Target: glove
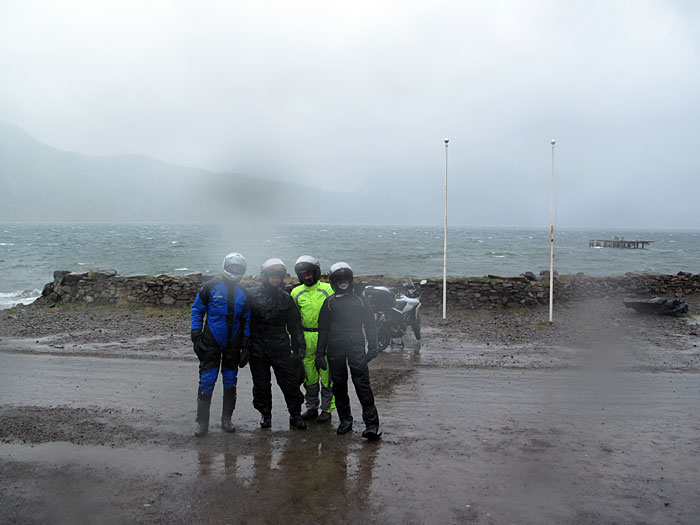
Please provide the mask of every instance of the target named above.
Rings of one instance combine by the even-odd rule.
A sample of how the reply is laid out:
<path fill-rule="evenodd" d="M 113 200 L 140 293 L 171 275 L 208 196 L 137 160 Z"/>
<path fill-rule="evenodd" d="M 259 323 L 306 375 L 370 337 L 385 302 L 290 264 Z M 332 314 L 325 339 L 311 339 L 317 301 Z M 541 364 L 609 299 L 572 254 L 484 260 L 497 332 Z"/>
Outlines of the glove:
<path fill-rule="evenodd" d="M 239 357 L 239 367 L 242 368 L 246 366 L 249 361 L 251 353 L 252 343 L 250 337 L 244 337 Z"/>
<path fill-rule="evenodd" d="M 296 356 L 299 361 L 303 361 L 306 355 L 306 348 L 298 348 L 296 352 Z"/>
<path fill-rule="evenodd" d="M 303 362 L 304 361 L 300 358 L 295 361 L 294 366 L 296 367 L 297 375 L 297 383 L 299 387 L 305 382 L 306 378 L 306 371 Z"/>
<path fill-rule="evenodd" d="M 204 359 L 205 355 L 204 351 L 200 348 L 200 344 L 202 337 L 202 330 L 191 330 L 191 339 L 193 343 L 193 348 L 194 352 L 199 360 L 201 361 Z"/>
<path fill-rule="evenodd" d="M 377 349 L 373 347 L 369 348 L 366 355 L 366 359 L 368 363 L 378 356 L 378 352 L 377 354 Z"/>
<path fill-rule="evenodd" d="M 327 365 L 326 361 L 325 356 L 321 355 L 317 355 L 315 359 L 315 365 L 317 369 L 322 370 L 327 370 Z"/>
<path fill-rule="evenodd" d="M 201 342 L 198 340 L 197 342 L 193 343 L 193 348 L 194 352 L 199 360 L 202 361 L 205 359 L 205 352 L 202 348 L 201 346 Z"/>
<path fill-rule="evenodd" d="M 250 357 L 250 350 L 244 346 L 240 351 L 239 363 L 239 367 L 242 368 L 246 366 L 249 361 Z"/>

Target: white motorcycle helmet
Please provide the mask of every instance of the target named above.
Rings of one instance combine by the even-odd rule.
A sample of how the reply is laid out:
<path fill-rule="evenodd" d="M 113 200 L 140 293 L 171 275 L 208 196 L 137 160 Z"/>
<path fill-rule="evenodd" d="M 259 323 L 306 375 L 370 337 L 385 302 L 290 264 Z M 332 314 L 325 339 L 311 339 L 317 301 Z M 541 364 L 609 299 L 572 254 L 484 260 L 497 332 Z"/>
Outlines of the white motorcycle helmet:
<path fill-rule="evenodd" d="M 354 278 L 352 269 L 347 262 L 338 262 L 330 267 L 329 280 L 331 285 L 335 293 L 340 295 L 351 292 L 353 288 L 353 278 Z"/>
<path fill-rule="evenodd" d="M 240 281 L 244 275 L 247 268 L 247 260 L 242 254 L 235 252 L 227 254 L 223 262 L 223 270 L 222 274 L 224 280 L 234 284 L 240 282 Z"/>
<path fill-rule="evenodd" d="M 260 279 L 265 285 L 269 277 L 275 275 L 279 275 L 283 283 L 287 273 L 285 264 L 281 259 L 277 258 L 271 258 L 262 263 L 260 270 Z"/>
<path fill-rule="evenodd" d="M 320 280 L 321 270 L 319 261 L 313 257 L 306 255 L 302 255 L 297 260 L 294 266 L 295 271 L 299 281 L 307 286 L 311 286 Z M 303 275 L 310 273 L 312 277 L 309 279 L 304 279 Z"/>

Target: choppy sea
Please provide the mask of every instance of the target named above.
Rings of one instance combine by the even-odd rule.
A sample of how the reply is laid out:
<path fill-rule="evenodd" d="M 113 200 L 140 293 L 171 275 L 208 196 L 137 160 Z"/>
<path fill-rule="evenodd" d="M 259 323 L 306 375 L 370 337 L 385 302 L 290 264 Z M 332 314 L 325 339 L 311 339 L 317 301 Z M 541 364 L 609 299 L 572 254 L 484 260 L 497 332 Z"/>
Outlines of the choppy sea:
<path fill-rule="evenodd" d="M 0 308 L 8 308 L 21 302 L 28 303 L 38 297 L 44 284 L 52 280 L 54 270 L 116 269 L 121 275 L 201 272 L 218 273 L 224 254 L 238 250 L 248 258 L 249 274 L 256 275 L 261 262 L 270 257 L 279 257 L 291 268 L 298 255 L 311 254 L 320 260 L 325 272 L 332 263 L 343 260 L 349 263 L 357 273 L 403 275 L 431 278 L 441 277 L 443 265 L 443 227 L 320 225 L 257 225 L 244 228 L 222 225 L 65 223 L 61 224 L 3 223 L 0 227 Z M 700 272 L 700 232 L 681 231 L 579 230 L 558 229 L 555 234 L 555 269 L 562 274 L 583 272 L 589 275 L 619 275 L 627 272 L 654 273 Z M 448 227 L 448 276 L 517 275 L 528 270 L 536 273 L 549 267 L 549 226 L 541 229 Z M 644 249 L 589 248 L 589 239 L 611 239 L 615 236 L 654 242 Z"/>

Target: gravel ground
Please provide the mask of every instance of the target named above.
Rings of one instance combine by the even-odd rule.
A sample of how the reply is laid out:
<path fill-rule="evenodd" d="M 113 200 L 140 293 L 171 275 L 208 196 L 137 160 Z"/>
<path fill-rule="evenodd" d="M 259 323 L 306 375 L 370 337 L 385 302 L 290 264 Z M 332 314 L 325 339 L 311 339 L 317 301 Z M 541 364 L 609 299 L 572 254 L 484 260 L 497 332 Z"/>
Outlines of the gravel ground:
<path fill-rule="evenodd" d="M 239 402 L 234 414 L 237 432 L 225 435 L 216 424 L 220 403 L 220 384 L 215 393 L 210 434 L 202 440 L 191 437 L 197 371 L 189 337 L 189 310 L 36 304 L 0 312 L 0 523 L 225 523 L 350 522 L 387 523 L 461 522 L 558 523 L 695 523 L 700 509 L 697 497 L 700 445 L 696 412 L 700 358 L 697 321 L 700 296 L 686 298 L 691 315 L 676 318 L 641 315 L 625 308 L 619 298 L 586 299 L 556 305 L 554 325 L 547 325 L 547 306 L 523 309 L 451 311 L 443 322 L 440 309 L 424 308 L 422 341 L 408 334 L 369 365 L 384 436 L 378 444 L 363 443 L 358 402 L 351 396 L 357 425 L 352 435 L 336 436 L 333 425 L 311 424 L 306 433 L 291 430 L 276 386 L 272 429 L 262 432 L 250 400 L 251 376 L 246 368 L 239 375 Z"/>
<path fill-rule="evenodd" d="M 637 344 L 647 344 L 676 347 L 687 347 L 686 337 L 698 337 L 698 328 L 691 317 L 700 313 L 700 295 L 683 298 L 689 306 L 689 316 L 673 317 L 640 314 L 623 306 L 621 298 L 584 299 L 555 304 L 552 326 L 548 324 L 548 306 L 514 309 L 453 311 L 448 313 L 448 321 L 441 320 L 441 310 L 424 309 L 424 322 L 429 325 L 445 329 L 448 335 L 460 334 L 466 339 L 478 342 L 502 345 L 520 345 L 525 344 L 560 345 L 574 347 L 585 347 L 605 341 L 631 341 Z"/>
<path fill-rule="evenodd" d="M 409 329 L 402 346 L 398 342 L 387 349 L 382 373 L 391 374 L 413 369 L 417 366 L 531 370 L 591 367 L 611 367 L 631 371 L 700 372 L 699 332 L 700 296 L 684 297 L 689 306 L 689 314 L 675 317 L 640 314 L 623 306 L 621 298 L 582 299 L 555 305 L 554 324 L 548 325 L 548 306 L 495 310 L 451 310 L 443 321 L 441 308 L 422 308 L 423 339 L 418 343 Z M 39 303 L 0 312 L 0 352 L 23 353 L 33 355 L 61 355 L 160 360 L 194 361 L 189 335 L 189 308 L 131 308 L 76 304 L 52 305 Z"/>
<path fill-rule="evenodd" d="M 423 326 L 433 339 L 513 347 L 530 345 L 584 348 L 608 343 L 680 349 L 697 346 L 699 340 L 700 296 L 684 297 L 689 306 L 689 315 L 676 317 L 645 315 L 624 307 L 620 298 L 581 299 L 555 305 L 553 325 L 548 325 L 548 306 L 495 310 L 448 310 L 448 319 L 443 322 L 440 308 L 422 308 Z M 189 309 L 130 308 L 79 304 L 53 305 L 39 303 L 0 312 L 0 349 L 8 349 L 14 344 L 16 350 L 30 349 L 44 352 L 137 357 L 141 354 L 149 357 L 184 358 L 190 355 L 189 328 Z"/>

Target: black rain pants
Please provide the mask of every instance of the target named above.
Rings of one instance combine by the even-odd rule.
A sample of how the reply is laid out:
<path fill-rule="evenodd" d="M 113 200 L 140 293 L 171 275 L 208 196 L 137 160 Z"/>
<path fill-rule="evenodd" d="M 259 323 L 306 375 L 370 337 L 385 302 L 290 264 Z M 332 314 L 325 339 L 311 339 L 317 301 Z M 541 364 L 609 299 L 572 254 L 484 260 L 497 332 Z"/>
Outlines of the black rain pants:
<path fill-rule="evenodd" d="M 253 405 L 262 415 L 271 414 L 272 404 L 271 370 L 274 370 L 275 377 L 278 385 L 283 393 L 290 416 L 301 414 L 301 409 L 304 399 L 298 379 L 298 361 L 288 353 L 283 353 L 278 355 L 268 356 L 261 356 L 251 355 L 249 364 L 253 383 Z"/>
<path fill-rule="evenodd" d="M 327 355 L 331 376 L 333 393 L 338 414 L 341 421 L 347 420 L 352 421 L 352 417 L 347 383 L 348 379 L 348 367 L 360 403 L 362 407 L 362 416 L 366 427 L 378 427 L 379 419 L 370 383 L 369 372 L 364 347 L 333 347 L 329 345 Z"/>

